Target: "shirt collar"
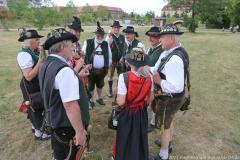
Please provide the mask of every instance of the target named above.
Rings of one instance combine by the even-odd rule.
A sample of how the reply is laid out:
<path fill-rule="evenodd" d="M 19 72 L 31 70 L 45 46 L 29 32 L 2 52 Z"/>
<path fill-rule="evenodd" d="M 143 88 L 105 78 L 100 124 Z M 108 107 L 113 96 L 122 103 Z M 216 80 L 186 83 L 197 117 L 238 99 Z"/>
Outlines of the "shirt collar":
<path fill-rule="evenodd" d="M 181 47 L 181 43 L 179 43 L 179 45 L 175 47 L 168 50 L 166 50 L 167 55 L 168 54 L 172 52 L 174 50 L 180 47 Z"/>
<path fill-rule="evenodd" d="M 49 56 L 55 57 L 66 63 L 67 63 L 67 60 L 61 56 L 60 56 L 56 54 L 50 54 Z"/>
<path fill-rule="evenodd" d="M 152 50 L 160 46 L 161 44 L 160 42 L 157 46 L 153 47 L 152 48 L 151 46 Z"/>
<path fill-rule="evenodd" d="M 117 38 L 119 38 L 120 34 L 117 35 L 113 33 L 113 35 Z"/>

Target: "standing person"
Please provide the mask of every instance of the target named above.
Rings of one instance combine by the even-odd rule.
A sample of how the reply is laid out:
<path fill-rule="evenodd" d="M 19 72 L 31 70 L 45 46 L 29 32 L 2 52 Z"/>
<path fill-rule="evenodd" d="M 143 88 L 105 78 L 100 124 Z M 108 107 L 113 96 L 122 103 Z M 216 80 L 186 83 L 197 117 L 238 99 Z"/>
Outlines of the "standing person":
<path fill-rule="evenodd" d="M 162 53 L 160 61 L 155 64 L 158 65 L 157 70 L 154 74 L 153 78 L 155 83 L 159 87 L 158 94 L 156 112 L 156 126 L 160 129 L 161 133 L 160 138 L 161 145 L 160 152 L 153 160 L 165 160 L 169 158 L 169 145 L 171 144 L 173 133 L 173 120 L 174 116 L 180 108 L 184 102 L 185 92 L 185 81 L 188 70 L 189 60 L 188 55 L 184 48 L 181 47 L 180 42 L 180 36 L 184 32 L 180 32 L 178 27 L 172 24 L 169 24 L 164 27 L 160 33 L 162 46 L 165 51 Z"/>
<path fill-rule="evenodd" d="M 155 65 L 160 56 L 163 51 L 160 40 L 160 31 L 161 31 L 159 27 L 151 27 L 146 33 L 147 37 L 148 36 L 150 44 L 150 48 L 148 49 L 147 53 L 149 57 L 149 66 L 152 67 Z M 148 128 L 148 132 L 152 132 L 155 128 L 155 122 L 156 100 L 154 99 L 151 104 L 152 111 L 153 111 L 152 115 L 152 119 Z"/>
<path fill-rule="evenodd" d="M 83 28 L 82 30 L 81 22 L 79 18 L 75 16 L 73 16 L 73 21 L 72 23 L 68 25 L 69 30 L 68 31 L 75 35 L 77 37 L 78 41 L 74 43 L 75 47 L 74 51 L 73 58 L 71 61 L 71 66 L 76 69 L 75 70 L 76 72 L 80 72 L 79 71 L 83 64 L 83 62 L 78 65 L 76 64 L 79 64 L 75 62 L 78 62 L 76 61 L 83 57 L 82 51 L 81 50 L 81 46 L 79 42 L 81 34 L 81 32 L 84 32 Z"/>
<path fill-rule="evenodd" d="M 90 69 L 91 67 L 91 65 L 85 66 L 84 63 L 84 55 L 83 55 L 81 46 L 79 42 L 81 34 L 81 32 L 84 32 L 83 28 L 82 30 L 81 22 L 79 18 L 75 16 L 73 16 L 73 21 L 72 23 L 68 25 L 69 30 L 68 31 L 75 35 L 77 37 L 78 41 L 74 43 L 75 48 L 73 54 L 73 56 L 70 62 L 70 66 L 78 73 L 81 72 L 79 71 L 85 67 L 86 67 Z M 86 77 L 81 77 L 81 79 L 84 85 L 88 95 L 89 100 L 91 97 L 88 87 L 88 78 Z M 90 107 L 89 105 L 90 109 L 92 109 L 91 106 Z M 89 102 L 90 104 L 90 101 Z"/>
<path fill-rule="evenodd" d="M 78 145 L 84 146 L 86 143 L 86 136 L 87 132 L 85 130 L 89 123 L 89 111 L 86 91 L 77 73 L 69 66 L 67 62 L 71 59 L 74 49 L 73 43 L 77 41 L 77 38 L 71 33 L 63 29 L 57 29 L 49 33 L 47 39 L 44 44 L 44 49 L 48 50 L 49 56 L 42 65 L 40 69 L 39 75 L 40 87 L 44 102 L 46 111 L 45 116 L 46 120 L 45 125 L 52 133 L 51 144 L 53 150 L 54 158 L 58 160 L 68 159 L 72 160 L 75 159 L 76 154 Z"/>
<path fill-rule="evenodd" d="M 102 106 L 106 105 L 102 98 L 102 89 L 104 86 L 104 79 L 107 74 L 108 69 L 109 67 L 112 63 L 112 55 L 111 50 L 107 42 L 105 40 L 104 42 L 104 37 L 105 33 L 103 28 L 101 27 L 99 22 L 97 22 L 97 28 L 95 32 L 95 37 L 91 39 L 86 40 L 84 43 L 82 50 L 85 56 L 85 63 L 88 64 L 92 64 L 92 69 L 88 78 L 89 89 L 91 96 L 92 97 L 90 101 L 92 106 L 94 106 L 93 97 L 94 90 L 96 85 L 97 94 L 97 98 L 96 102 Z"/>
<path fill-rule="evenodd" d="M 132 70 L 125 73 L 120 74 L 118 82 L 118 89 L 117 102 L 120 108 L 121 108 L 121 112 L 118 121 L 118 125 L 116 139 L 116 144 L 113 149 L 112 158 L 115 160 L 148 160 L 148 135 L 147 130 L 148 122 L 147 107 L 153 98 L 153 85 L 152 80 L 149 74 L 146 74 L 140 70 L 143 66 L 148 65 L 149 60 L 147 55 L 139 48 L 133 48 L 130 54 L 125 56 L 126 64 L 127 62 L 131 69 Z"/>
<path fill-rule="evenodd" d="M 23 29 L 23 30 L 18 41 L 23 43 L 23 46 L 17 57 L 17 61 L 22 73 L 22 79 L 20 83 L 20 87 L 22 91 L 23 97 L 25 102 L 29 101 L 30 103 L 31 99 L 31 94 L 36 93 L 40 91 L 39 84 L 38 76 L 38 72 L 43 60 L 39 58 L 36 52 L 39 48 L 40 42 L 40 38 L 44 37 L 40 35 L 39 35 L 37 31 L 35 30 L 27 30 Z M 36 141 L 37 140 L 46 140 L 50 138 L 47 134 L 41 132 L 40 130 L 42 126 L 43 116 L 43 105 L 39 106 L 28 106 L 27 110 L 28 116 L 32 124 L 32 128 L 34 132 Z"/>
<path fill-rule="evenodd" d="M 120 34 L 120 28 L 122 27 L 119 22 L 115 20 L 111 26 L 112 28 L 107 37 L 106 36 L 106 41 L 107 41 L 111 49 L 112 55 L 112 64 L 109 69 L 108 78 L 109 91 L 108 92 L 108 97 L 113 97 L 112 87 L 113 85 L 113 78 L 115 70 L 116 69 L 117 71 L 118 77 L 121 72 L 122 68 L 120 62 L 120 60 L 123 55 L 124 42 L 125 42 L 124 36 Z"/>
<path fill-rule="evenodd" d="M 130 68 L 126 66 L 124 62 L 125 62 L 124 57 L 126 55 L 130 53 L 132 49 L 138 47 L 138 48 L 142 48 L 145 53 L 145 49 L 144 44 L 137 39 L 136 38 L 138 37 L 138 33 L 136 32 L 135 31 L 133 26 L 127 26 L 123 31 L 125 34 L 125 42 L 123 52 L 123 56 L 121 60 L 123 64 L 122 68 L 122 72 L 125 72 L 130 70 Z"/>

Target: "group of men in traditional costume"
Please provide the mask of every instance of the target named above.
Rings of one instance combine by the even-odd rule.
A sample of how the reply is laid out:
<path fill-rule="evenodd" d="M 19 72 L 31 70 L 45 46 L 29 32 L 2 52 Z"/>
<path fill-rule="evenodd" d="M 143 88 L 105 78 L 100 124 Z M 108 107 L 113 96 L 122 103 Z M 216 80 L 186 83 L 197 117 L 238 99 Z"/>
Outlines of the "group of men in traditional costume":
<path fill-rule="evenodd" d="M 21 86 L 25 103 L 29 101 L 27 112 L 35 132 L 35 138 L 39 140 L 48 140 L 51 136 L 51 141 L 54 158 L 58 160 L 67 159 L 75 159 L 80 146 L 86 146 L 89 142 L 89 135 L 88 130 L 90 118 L 89 114 L 89 110 L 95 106 L 93 98 L 95 88 L 96 90 L 96 102 L 101 106 L 105 105 L 102 93 L 104 85 L 104 79 L 108 74 L 108 97 L 112 97 L 116 94 L 117 103 L 123 111 L 121 112 L 118 125 L 116 141 L 113 150 L 112 159 L 121 160 L 165 160 L 169 158 L 169 153 L 172 149 L 171 146 L 173 131 L 173 118 L 175 114 L 184 103 L 185 93 L 185 82 L 188 70 L 189 60 L 187 52 L 182 48 L 178 37 L 183 33 L 176 25 L 172 24 L 164 26 L 162 30 L 158 27 L 151 27 L 146 33 L 150 43 L 150 47 L 146 53 L 144 44 L 137 39 L 138 35 L 133 26 L 127 26 L 123 31 L 125 35 L 120 34 L 121 25 L 118 21 L 114 21 L 109 32 L 104 41 L 105 31 L 97 21 L 97 27 L 94 33 L 94 37 L 83 42 L 82 48 L 79 42 L 80 36 L 83 31 L 80 19 L 75 16 L 73 22 L 67 26 L 70 29 L 59 28 L 52 31 L 47 35 L 47 39 L 43 44 L 43 49 L 48 51 L 47 58 L 45 51 L 38 54 L 34 53 L 39 46 L 39 38 L 44 37 L 38 34 L 36 30 L 24 30 L 21 34 L 19 40 L 25 44 L 18 55 L 18 63 L 23 75 Z M 149 156 L 147 134 L 156 128 L 159 128 L 161 132 L 160 140 L 155 141 L 161 147 L 158 155 L 154 157 Z M 31 102 L 33 100 L 31 95 L 36 92 L 40 92 L 43 100 L 43 105 L 41 109 L 35 109 Z M 115 69 L 119 78 L 116 93 L 113 87 Z M 152 119 L 148 125 L 147 105 L 151 105 L 152 111 Z M 43 122 L 43 130 L 40 129 Z"/>

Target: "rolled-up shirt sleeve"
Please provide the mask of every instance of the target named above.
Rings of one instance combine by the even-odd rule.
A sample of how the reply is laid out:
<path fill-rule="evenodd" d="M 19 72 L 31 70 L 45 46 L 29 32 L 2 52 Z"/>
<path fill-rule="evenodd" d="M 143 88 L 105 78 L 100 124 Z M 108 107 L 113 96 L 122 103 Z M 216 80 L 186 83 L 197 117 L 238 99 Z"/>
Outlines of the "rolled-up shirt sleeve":
<path fill-rule="evenodd" d="M 182 60 L 179 56 L 175 55 L 171 57 L 169 61 L 168 61 L 163 69 L 163 72 L 166 76 L 166 80 L 162 80 L 160 85 L 163 91 L 163 92 L 170 93 L 181 93 L 184 89 L 184 65 Z"/>
<path fill-rule="evenodd" d="M 30 54 L 26 52 L 20 52 L 17 57 L 17 60 L 20 67 L 22 69 L 32 68 L 34 64 L 33 60 Z"/>
<path fill-rule="evenodd" d="M 120 74 L 118 80 L 118 84 L 117 93 L 120 95 L 126 95 L 127 94 L 127 90 L 124 80 L 123 74 Z"/>
<path fill-rule="evenodd" d="M 109 67 L 112 63 L 112 54 L 109 43 L 108 45 L 108 49 L 109 57 Z"/>
<path fill-rule="evenodd" d="M 54 85 L 55 89 L 58 89 L 60 94 L 61 99 L 63 103 L 72 101 L 80 99 L 79 90 L 79 81 L 75 74 L 74 74 L 73 70 L 68 67 L 64 67 L 66 68 L 61 69 L 56 76 Z"/>

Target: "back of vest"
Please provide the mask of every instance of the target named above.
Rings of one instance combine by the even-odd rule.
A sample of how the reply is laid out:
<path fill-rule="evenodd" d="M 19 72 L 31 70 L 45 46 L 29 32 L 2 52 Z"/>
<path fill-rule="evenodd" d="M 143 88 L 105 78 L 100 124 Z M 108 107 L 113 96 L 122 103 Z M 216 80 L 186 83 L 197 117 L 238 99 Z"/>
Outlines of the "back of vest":
<path fill-rule="evenodd" d="M 127 105 L 134 97 L 136 97 L 134 101 L 131 103 L 130 108 L 140 108 L 144 106 L 146 102 L 146 97 L 148 96 L 151 89 L 152 83 L 151 78 L 149 77 L 146 78 L 145 82 L 144 81 L 145 78 L 145 77 L 142 76 L 138 77 L 133 73 L 130 71 L 126 73 L 128 74 L 127 94 L 126 97 L 126 101 Z M 143 81 L 144 83 L 143 85 Z"/>
<path fill-rule="evenodd" d="M 54 89 L 54 86 L 55 78 L 57 74 L 61 69 L 65 67 L 70 67 L 65 63 L 63 62 L 59 59 L 55 57 L 49 56 L 45 62 L 43 64 L 40 69 L 39 75 L 40 85 L 40 89 L 43 96 L 45 111 L 46 125 L 51 128 L 54 129 L 61 127 L 71 127 L 70 121 L 69 120 L 66 114 L 60 95 L 59 90 Z M 78 103 L 80 104 L 83 123 L 86 125 L 89 121 L 89 116 L 88 105 L 87 101 L 85 104 L 87 97 L 86 91 L 85 93 L 84 90 L 79 93 L 80 95 L 80 99 L 82 100 L 81 103 L 79 99 Z M 79 79 L 79 90 L 81 90 L 84 88 L 81 81 Z"/>

